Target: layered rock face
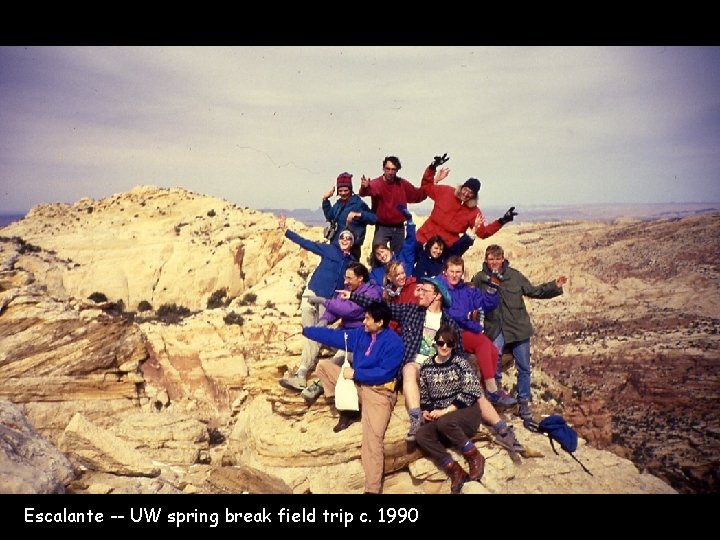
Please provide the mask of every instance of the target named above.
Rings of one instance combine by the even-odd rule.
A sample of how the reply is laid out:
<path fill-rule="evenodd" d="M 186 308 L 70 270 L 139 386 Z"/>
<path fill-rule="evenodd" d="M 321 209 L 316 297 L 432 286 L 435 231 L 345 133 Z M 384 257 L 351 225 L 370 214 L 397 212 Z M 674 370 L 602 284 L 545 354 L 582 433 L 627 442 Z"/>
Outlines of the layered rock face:
<path fill-rule="evenodd" d="M 277 384 L 278 378 L 297 364 L 303 343 L 298 308 L 300 294 L 318 259 L 281 236 L 276 217 L 183 190 L 141 187 L 105 200 L 37 206 L 24 219 L 0 231 L 0 398 L 17 404 L 35 429 L 66 454 L 73 466 L 74 480 L 65 479 L 67 491 L 102 493 L 246 492 L 255 493 L 354 493 L 363 491 L 363 474 L 359 459 L 360 423 L 338 434 L 331 432 L 336 420 L 322 398 L 312 407 Z M 479 268 L 488 243 L 503 244 L 508 258 L 536 284 L 565 273 L 570 279 L 563 296 L 547 301 L 527 300 L 537 331 L 533 344 L 535 414 L 561 412 L 591 444 L 582 443 L 576 454 L 596 476 L 590 477 L 566 455 L 553 455 L 546 438 L 526 431 L 509 410 L 506 414 L 527 450 L 520 462 L 492 442 L 492 434 L 483 426 L 476 439 L 488 462 L 482 483 L 466 484 L 464 492 L 511 493 L 649 493 L 674 491 L 667 484 L 601 447 L 634 459 L 642 468 L 672 481 L 679 490 L 713 489 L 713 483 L 693 484 L 687 475 L 675 479 L 673 471 L 687 472 L 689 463 L 717 469 L 716 412 L 708 399 L 681 401 L 671 396 L 691 396 L 683 386 L 704 384 L 705 392 L 717 392 L 717 344 L 711 321 L 717 321 L 717 261 L 698 266 L 668 259 L 662 254 L 663 234 L 643 235 L 649 229 L 681 230 L 711 251 L 718 246 L 718 216 L 706 216 L 679 221 L 510 225 L 487 241 L 477 241 L 466 256 L 467 280 Z M 400 398 L 387 431 L 385 493 L 450 492 L 445 474 L 404 442 L 408 418 Z M 692 343 L 707 343 L 702 360 L 686 360 L 689 342 L 655 326 L 656 318 L 630 326 L 644 315 L 673 314 L 681 326 L 690 310 L 700 317 Z M 693 433 L 701 451 L 661 430 L 668 405 L 684 407 Z M 643 449 L 654 440 L 677 443 L 677 462 L 643 461 Z M 689 269 L 672 293 L 664 290 L 670 263 Z M 321 241 L 321 230 L 290 221 L 289 227 L 308 239 Z M 628 241 L 654 257 L 656 262 L 630 260 Z M 661 354 L 675 365 L 696 362 L 681 375 L 655 360 Z M 25 491 L 52 491 L 44 485 L 25 485 Z M 0 492 L 22 492 L 18 486 L 0 485 Z M 511 367 L 505 380 L 509 390 L 516 377 Z M 644 334 L 658 339 L 650 345 L 641 339 Z M 625 276 L 625 265 L 639 271 Z"/>

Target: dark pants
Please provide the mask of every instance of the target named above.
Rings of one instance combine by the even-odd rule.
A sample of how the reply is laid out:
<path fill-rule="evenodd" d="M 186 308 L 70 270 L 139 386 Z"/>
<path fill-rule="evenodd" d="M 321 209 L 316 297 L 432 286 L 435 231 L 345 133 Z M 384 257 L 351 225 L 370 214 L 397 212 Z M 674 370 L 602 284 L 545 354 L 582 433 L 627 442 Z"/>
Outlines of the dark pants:
<path fill-rule="evenodd" d="M 391 251 L 396 255 L 399 254 L 405 241 L 405 224 L 397 226 L 387 226 L 376 224 L 372 245 L 381 244 L 387 245 L 389 243 Z M 375 267 L 377 264 L 374 255 L 373 253 L 371 256 Z"/>
<path fill-rule="evenodd" d="M 416 442 L 426 456 L 439 465 L 451 457 L 446 447 L 450 446 L 460 451 L 465 444 L 477 431 L 482 420 L 480 409 L 476 403 L 471 406 L 446 414 L 438 420 L 423 424 L 419 429 L 416 435 Z"/>

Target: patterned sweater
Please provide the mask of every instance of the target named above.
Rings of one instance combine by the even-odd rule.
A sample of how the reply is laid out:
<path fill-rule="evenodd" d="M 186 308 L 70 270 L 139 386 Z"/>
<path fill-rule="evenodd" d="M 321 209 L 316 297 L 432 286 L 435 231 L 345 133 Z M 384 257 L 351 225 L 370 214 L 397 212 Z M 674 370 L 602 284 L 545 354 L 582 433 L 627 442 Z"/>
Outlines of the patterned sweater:
<path fill-rule="evenodd" d="M 458 409 L 472 406 L 482 394 L 480 382 L 464 357 L 454 353 L 448 360 L 440 364 L 435 362 L 434 356 L 421 366 L 420 373 L 420 405 L 422 410 L 429 411 L 446 408 L 453 403 Z"/>

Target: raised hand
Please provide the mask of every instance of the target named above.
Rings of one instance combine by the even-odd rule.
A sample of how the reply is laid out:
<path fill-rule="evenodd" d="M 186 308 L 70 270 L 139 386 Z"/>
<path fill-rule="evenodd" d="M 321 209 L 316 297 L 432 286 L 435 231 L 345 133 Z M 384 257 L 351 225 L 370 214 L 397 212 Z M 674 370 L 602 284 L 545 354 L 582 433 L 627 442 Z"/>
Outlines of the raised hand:
<path fill-rule="evenodd" d="M 450 159 L 447 155 L 447 153 L 445 153 L 441 156 L 435 156 L 433 161 L 430 166 L 435 169 L 441 165 L 442 165 Z"/>
<path fill-rule="evenodd" d="M 510 207 L 507 211 L 502 217 L 497 220 L 503 225 L 509 222 L 513 221 L 514 217 L 515 216 L 519 214 L 515 211 L 515 207 L 513 206 L 514 207 Z"/>
<path fill-rule="evenodd" d="M 323 199 L 328 199 L 334 195 L 335 191 L 335 186 L 333 186 L 330 190 L 323 195 Z"/>
<path fill-rule="evenodd" d="M 450 172 L 450 168 L 442 168 L 437 171 L 435 176 L 434 179 L 434 183 L 438 183 L 444 179 L 448 176 Z"/>

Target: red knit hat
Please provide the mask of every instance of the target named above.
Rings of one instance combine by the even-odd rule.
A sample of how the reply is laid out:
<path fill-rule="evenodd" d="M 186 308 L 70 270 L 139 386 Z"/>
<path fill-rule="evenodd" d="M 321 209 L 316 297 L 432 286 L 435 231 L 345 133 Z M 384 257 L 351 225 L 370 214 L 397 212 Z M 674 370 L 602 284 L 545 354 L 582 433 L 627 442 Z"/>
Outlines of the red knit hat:
<path fill-rule="evenodd" d="M 352 180 L 352 174 L 346 172 L 342 172 L 337 178 L 337 188 L 346 187 L 353 191 Z"/>

